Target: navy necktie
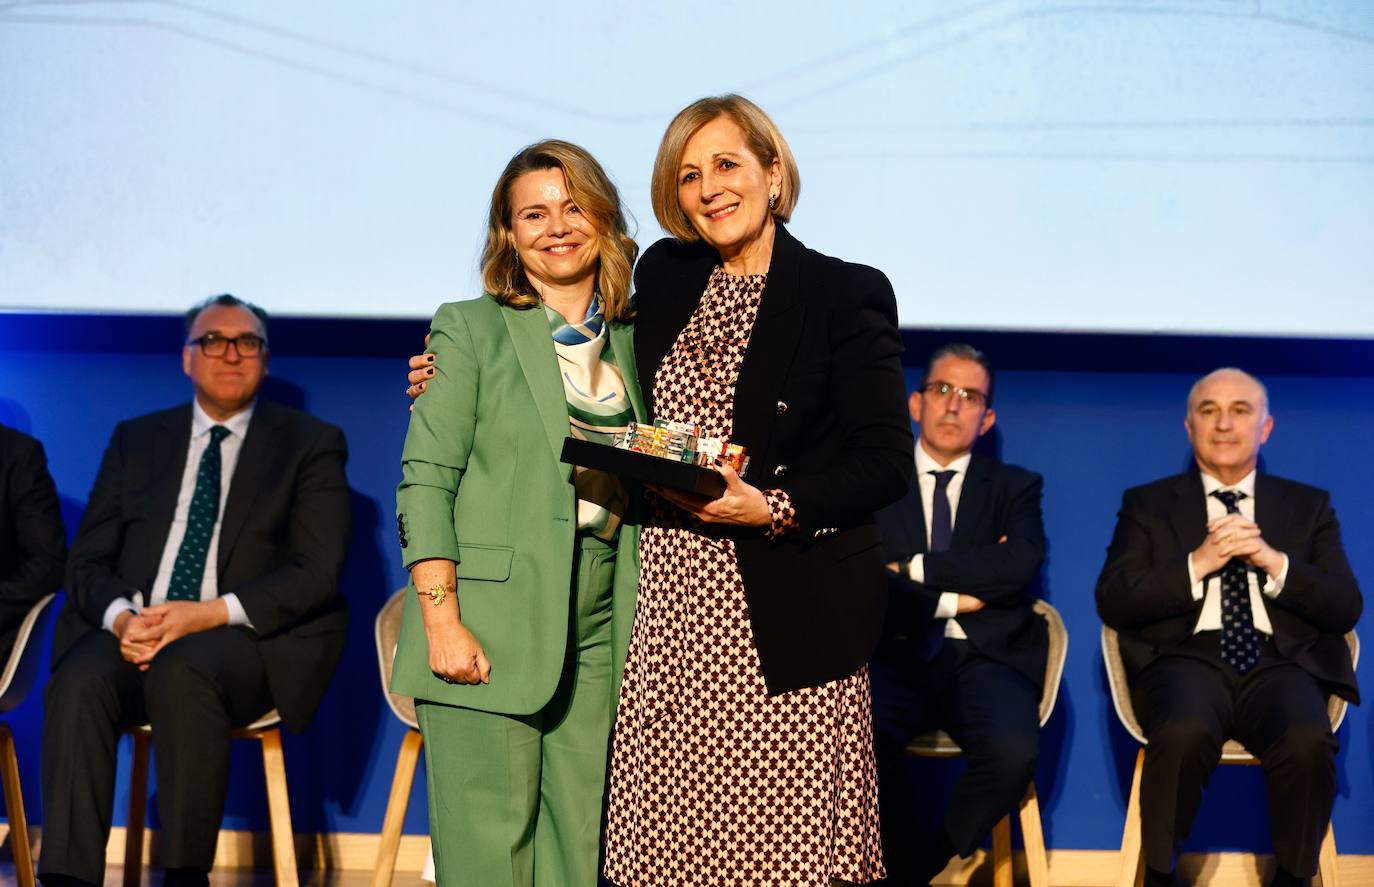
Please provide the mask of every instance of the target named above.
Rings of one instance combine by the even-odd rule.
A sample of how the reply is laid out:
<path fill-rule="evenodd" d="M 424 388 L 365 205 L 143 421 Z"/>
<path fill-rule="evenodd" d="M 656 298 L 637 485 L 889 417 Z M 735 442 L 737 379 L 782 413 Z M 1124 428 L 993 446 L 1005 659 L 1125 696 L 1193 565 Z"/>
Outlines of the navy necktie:
<path fill-rule="evenodd" d="M 930 471 L 936 482 L 932 504 L 929 551 L 934 552 L 947 551 L 950 547 L 952 536 L 952 514 L 948 494 L 949 483 L 956 473 L 953 469 L 942 471 Z"/>
<path fill-rule="evenodd" d="M 1222 613 L 1221 646 L 1221 658 L 1243 676 L 1258 663 L 1259 649 L 1257 632 L 1253 625 L 1247 567 L 1241 558 L 1232 558 L 1222 569 L 1220 578 L 1222 591 L 1221 604 Z M 1224 504 L 1229 515 L 1239 513 L 1238 502 L 1247 495 L 1241 491 L 1218 490 L 1211 494 Z"/>
<path fill-rule="evenodd" d="M 209 547 L 218 515 L 221 490 L 221 442 L 230 432 L 225 426 L 215 425 L 210 430 L 210 439 L 201 458 L 191 502 L 188 509 L 185 532 L 176 557 L 166 599 L 200 601 L 202 584 Z"/>
<path fill-rule="evenodd" d="M 948 485 L 956 473 L 954 470 L 929 471 L 936 481 L 932 502 L 929 552 L 941 552 L 949 549 L 952 535 L 952 517 L 948 494 Z M 925 640 L 925 654 L 927 661 L 932 660 L 943 648 L 947 619 L 933 619 L 928 627 Z"/>

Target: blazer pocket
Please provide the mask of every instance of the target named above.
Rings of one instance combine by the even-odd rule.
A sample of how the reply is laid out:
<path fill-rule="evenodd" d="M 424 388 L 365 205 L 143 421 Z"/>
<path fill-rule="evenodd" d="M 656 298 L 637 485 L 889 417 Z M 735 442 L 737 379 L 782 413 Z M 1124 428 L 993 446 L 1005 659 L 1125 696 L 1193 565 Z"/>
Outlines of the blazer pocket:
<path fill-rule="evenodd" d="M 510 547 L 467 544 L 458 543 L 459 560 L 456 566 L 456 575 L 458 579 L 471 579 L 500 582 L 509 579 L 514 549 Z"/>

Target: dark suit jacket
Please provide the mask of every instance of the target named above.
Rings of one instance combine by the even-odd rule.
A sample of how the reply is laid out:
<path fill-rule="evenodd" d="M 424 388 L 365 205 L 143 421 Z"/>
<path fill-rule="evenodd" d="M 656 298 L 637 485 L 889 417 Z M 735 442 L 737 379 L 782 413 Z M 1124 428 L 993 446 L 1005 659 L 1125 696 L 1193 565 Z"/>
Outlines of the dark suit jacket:
<path fill-rule="evenodd" d="M 732 441 L 747 447 L 751 463 L 744 480 L 763 489 L 785 489 L 795 506 L 801 531 L 771 542 L 757 529 L 726 530 L 734 539 L 763 673 L 771 695 L 821 684 L 853 674 L 867 662 L 880 636 L 887 595 L 873 510 L 900 496 L 911 482 L 913 442 L 906 411 L 895 298 L 885 275 L 870 267 L 846 263 L 805 248 L 779 224 L 762 300 L 736 385 Z M 719 256 L 707 246 L 663 239 L 647 250 L 637 266 L 636 364 L 648 411 L 656 415 L 654 388 L 657 369 L 699 303 Z"/>
<path fill-rule="evenodd" d="M 1127 490 L 1095 594 L 1101 620 L 1119 632 L 1122 657 L 1129 678 L 1160 655 L 1187 640 L 1196 626 L 1203 603 L 1192 598 L 1187 558 L 1206 536 L 1206 502 L 1200 474 L 1193 471 Z M 1255 519 L 1267 544 L 1289 556 L 1289 566 L 1284 588 L 1277 598 L 1264 598 L 1277 650 L 1347 699 L 1358 702 L 1358 690 L 1344 634 L 1355 626 L 1362 609 L 1362 598 L 1343 549 L 1339 528 L 1327 491 L 1260 473 L 1255 486 Z"/>
<path fill-rule="evenodd" d="M 343 647 L 347 622 L 346 604 L 336 589 L 349 537 L 349 490 L 344 473 L 347 446 L 339 428 L 291 409 L 259 399 L 241 449 L 222 516 L 217 564 L 219 592 L 237 594 L 257 637 L 274 701 L 287 727 L 302 731 L 312 717 Z M 68 604 L 60 615 L 54 639 L 54 665 L 78 637 L 98 628 L 111 601 L 151 590 L 173 518 L 190 440 L 191 408 L 188 404 L 120 423 L 113 433 L 72 548 L 67 574 Z"/>
<path fill-rule="evenodd" d="M 927 553 L 927 535 L 919 485 L 915 483 L 904 498 L 877 513 L 877 520 L 883 534 L 886 562 L 903 561 L 917 554 L 924 555 L 925 583 L 916 583 L 904 576 L 887 572 L 892 594 L 888 629 L 889 643 L 898 654 L 905 643 L 915 656 L 924 639 L 924 624 L 933 617 L 941 592 L 967 593 L 986 602 L 984 609 L 956 617 L 974 649 L 1025 674 L 1038 687 L 1043 685 L 1049 638 L 1044 620 L 1032 611 L 1033 599 L 1025 592 L 1037 575 L 1046 550 L 1041 505 L 1043 482 L 1040 475 L 975 453 L 970 462 L 959 498 L 950 550 Z"/>
<path fill-rule="evenodd" d="M 48 471 L 42 444 L 34 438 L 8 427 L 0 426 L 0 655 L 8 651 L 10 638 L 34 603 L 61 586 L 66 547 L 66 542 L 55 485 Z"/>

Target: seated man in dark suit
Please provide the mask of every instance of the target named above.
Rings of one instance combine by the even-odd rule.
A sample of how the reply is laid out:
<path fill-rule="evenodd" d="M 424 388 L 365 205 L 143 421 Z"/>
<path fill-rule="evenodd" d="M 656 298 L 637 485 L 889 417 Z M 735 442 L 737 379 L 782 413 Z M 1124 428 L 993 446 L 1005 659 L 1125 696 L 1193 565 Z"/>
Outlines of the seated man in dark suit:
<path fill-rule="evenodd" d="M 1226 367 L 1201 378 L 1190 391 L 1185 422 L 1198 470 L 1127 490 L 1096 591 L 1097 610 L 1105 623 L 1117 630 L 1133 704 L 1148 739 L 1140 792 L 1147 884 L 1172 884 L 1176 850 L 1190 829 L 1225 739 L 1235 738 L 1260 760 L 1268 787 L 1271 829 L 1277 865 L 1274 884 L 1302 884 L 1317 871 L 1318 852 L 1334 801 L 1336 743 L 1326 711 L 1329 693 L 1358 701 L 1355 675 L 1343 634 L 1355 626 L 1363 603 L 1344 551 L 1328 492 L 1256 471 L 1259 454 L 1273 427 L 1264 385 L 1245 372 Z"/>
<path fill-rule="evenodd" d="M 65 557 L 66 541 L 55 485 L 48 471 L 42 444 L 34 438 L 8 427 L 0 426 L 0 669 L 8 655 L 21 622 L 34 603 L 60 588 Z"/>
<path fill-rule="evenodd" d="M 311 718 L 344 645 L 347 613 L 336 588 L 349 536 L 349 491 L 344 473 L 345 441 L 339 428 L 257 397 L 268 357 L 266 313 L 231 296 L 219 296 L 188 311 L 182 365 L 195 390 L 192 403 L 123 422 L 114 430 L 71 551 L 67 577 L 68 602 L 59 618 L 53 645 L 54 672 L 47 689 L 42 762 L 43 836 L 39 875 L 46 886 L 102 882 L 113 803 L 117 740 L 122 729 L 151 723 L 162 827 L 160 845 L 169 885 L 208 883 L 227 789 L 231 731 L 277 708 L 287 728 L 303 730 Z"/>
<path fill-rule="evenodd" d="M 1039 704 L 1048 648 L 1046 624 L 1032 609 L 1027 587 L 1036 577 L 1044 555 L 1041 475 L 972 452 L 975 442 L 994 425 L 992 370 L 983 354 L 967 345 L 948 345 L 931 356 L 920 390 L 910 395 L 910 414 L 921 426 L 916 452 L 917 481 L 906 497 L 877 514 L 891 568 L 891 595 L 885 637 L 870 667 L 885 861 L 891 884 L 926 884 L 957 854 L 970 855 L 1000 819 L 1016 806 L 1031 779 L 1038 754 Z M 913 823 L 914 795 L 903 761 L 904 748 L 917 733 L 933 729 L 945 729 L 961 746 L 968 766 L 955 786 L 940 829 L 917 840 Z"/>

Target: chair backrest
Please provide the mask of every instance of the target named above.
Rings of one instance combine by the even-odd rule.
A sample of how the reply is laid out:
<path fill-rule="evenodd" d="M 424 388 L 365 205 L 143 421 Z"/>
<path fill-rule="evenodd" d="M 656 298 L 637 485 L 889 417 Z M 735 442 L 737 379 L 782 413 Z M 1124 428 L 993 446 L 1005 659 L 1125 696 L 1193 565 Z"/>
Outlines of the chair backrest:
<path fill-rule="evenodd" d="M 418 729 L 414 700 L 410 697 L 391 693 L 389 689 L 404 605 L 409 592 L 408 587 L 397 591 L 391 596 L 377 615 L 375 623 L 375 635 L 382 692 L 395 716 L 410 728 Z"/>
<path fill-rule="evenodd" d="M 1105 625 L 1102 629 L 1102 652 L 1114 706 L 1120 721 L 1129 734 L 1143 745 L 1147 742 L 1134 712 L 1119 649 L 1118 637 L 1115 630 Z M 1328 711 L 1334 733 L 1343 721 L 1348 706 L 1346 700 L 1332 694 L 1328 701 Z M 1252 757 L 1234 740 L 1226 742 L 1223 752 L 1223 760 L 1245 761 Z M 1351 630 L 1344 636 L 1350 651 L 1353 667 L 1358 665 L 1359 651 L 1359 641 L 1355 631 Z"/>
<path fill-rule="evenodd" d="M 7 712 L 18 706 L 28 694 L 38 674 L 38 663 L 42 646 L 38 639 L 49 637 L 56 609 L 53 605 L 56 594 L 50 592 L 31 607 L 21 624 L 3 671 L 0 675 L 0 712 Z"/>
<path fill-rule="evenodd" d="M 1337 730 L 1343 721 L 1349 705 L 1345 699 L 1332 695 L 1328 701 L 1328 713 L 1331 720 L 1333 733 Z M 1359 640 L 1354 629 L 1346 633 L 1345 637 L 1350 653 L 1353 671 L 1358 665 L 1360 648 Z"/>
<path fill-rule="evenodd" d="M 1059 691 L 1068 649 L 1068 633 L 1062 618 L 1057 609 L 1044 600 L 1038 599 L 1033 604 L 1033 610 L 1046 621 L 1048 632 L 1048 651 L 1045 676 L 1039 712 L 1040 726 L 1043 727 L 1048 721 L 1054 709 Z"/>
<path fill-rule="evenodd" d="M 1142 744 L 1147 744 L 1143 732 L 1134 712 L 1126 679 L 1125 669 L 1120 655 L 1118 635 L 1114 629 L 1104 624 L 1102 628 L 1101 643 L 1104 664 L 1114 707 L 1121 724 L 1136 741 Z"/>

